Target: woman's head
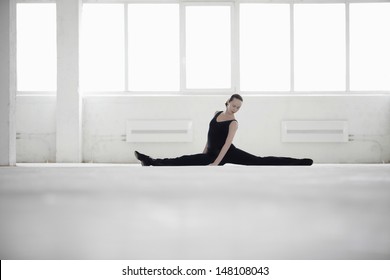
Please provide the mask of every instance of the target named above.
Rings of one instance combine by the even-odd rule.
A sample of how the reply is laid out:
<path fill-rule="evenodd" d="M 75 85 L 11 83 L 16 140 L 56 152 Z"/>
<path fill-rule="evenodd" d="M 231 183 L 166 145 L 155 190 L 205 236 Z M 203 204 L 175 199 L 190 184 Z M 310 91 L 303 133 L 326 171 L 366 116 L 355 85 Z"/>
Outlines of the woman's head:
<path fill-rule="evenodd" d="M 240 108 L 243 101 L 243 98 L 238 94 L 233 94 L 227 101 L 225 104 L 225 105 L 229 111 L 230 109 L 232 113 L 236 113 Z"/>

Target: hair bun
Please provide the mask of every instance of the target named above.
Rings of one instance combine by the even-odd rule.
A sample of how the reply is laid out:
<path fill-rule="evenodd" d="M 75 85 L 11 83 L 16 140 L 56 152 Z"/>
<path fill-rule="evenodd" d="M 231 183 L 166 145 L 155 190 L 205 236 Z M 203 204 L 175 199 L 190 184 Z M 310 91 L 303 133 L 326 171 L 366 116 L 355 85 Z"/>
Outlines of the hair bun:
<path fill-rule="evenodd" d="M 237 99 L 241 101 L 243 101 L 243 99 L 241 95 L 237 94 L 233 94 L 228 100 L 225 104 L 226 108 L 227 107 L 229 102 L 233 101 L 233 99 Z"/>

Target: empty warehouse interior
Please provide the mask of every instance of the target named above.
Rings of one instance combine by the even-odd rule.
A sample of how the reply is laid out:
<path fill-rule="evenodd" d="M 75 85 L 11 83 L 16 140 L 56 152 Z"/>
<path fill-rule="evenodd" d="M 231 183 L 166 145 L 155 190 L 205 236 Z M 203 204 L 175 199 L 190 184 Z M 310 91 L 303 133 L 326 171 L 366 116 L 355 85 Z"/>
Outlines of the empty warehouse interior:
<path fill-rule="evenodd" d="M 390 17 L 390 0 L 250 0 L 201 1 L 195 0 L 6 0 L 0 2 L 0 115 L 0 259 L 113 259 L 286 259 L 290 260 L 321 259 L 390 260 L 390 57 Z M 185 166 L 143 167 L 133 153 L 137 150 L 157 158 L 167 158 L 203 152 L 210 123 L 216 111 L 225 111 L 225 101 L 236 92 L 243 97 L 242 107 L 235 115 L 239 126 L 233 141 L 235 146 L 256 155 L 313 159 L 313 166 L 251 166 L 228 164 L 221 166 Z"/>

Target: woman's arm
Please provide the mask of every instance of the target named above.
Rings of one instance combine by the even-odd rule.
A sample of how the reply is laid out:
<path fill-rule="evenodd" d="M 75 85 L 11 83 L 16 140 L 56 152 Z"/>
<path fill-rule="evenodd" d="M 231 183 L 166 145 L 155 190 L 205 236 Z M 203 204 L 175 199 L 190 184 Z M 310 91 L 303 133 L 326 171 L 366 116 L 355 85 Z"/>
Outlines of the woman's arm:
<path fill-rule="evenodd" d="M 208 143 L 207 141 L 203 151 L 203 154 L 206 154 L 208 149 L 207 150 L 208 144 Z"/>
<path fill-rule="evenodd" d="M 232 121 L 229 126 L 229 130 L 228 135 L 226 139 L 225 143 L 220 152 L 218 156 L 212 164 L 209 165 L 219 165 L 222 160 L 226 154 L 230 147 L 232 143 L 236 132 L 238 128 L 238 124 L 237 121 Z"/>

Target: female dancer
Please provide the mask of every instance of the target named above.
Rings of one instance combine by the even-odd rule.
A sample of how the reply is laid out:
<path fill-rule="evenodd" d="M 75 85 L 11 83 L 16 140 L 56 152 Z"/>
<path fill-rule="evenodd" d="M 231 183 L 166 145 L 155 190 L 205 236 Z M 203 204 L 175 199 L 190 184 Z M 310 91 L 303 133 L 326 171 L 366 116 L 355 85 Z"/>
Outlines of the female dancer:
<path fill-rule="evenodd" d="M 135 151 L 136 158 L 141 161 L 142 166 L 184 166 L 207 165 L 216 166 L 228 163 L 244 165 L 312 165 L 313 161 L 310 159 L 299 159 L 284 157 L 260 157 L 250 154 L 235 147 L 232 143 L 236 132 L 238 128 L 238 123 L 234 115 L 241 107 L 243 99 L 239 94 L 233 94 L 225 104 L 226 108 L 225 112 L 221 111 L 216 113 L 214 117 L 210 122 L 209 127 L 207 142 L 205 147 L 203 153 L 191 155 L 187 155 L 175 158 L 155 159 Z"/>

